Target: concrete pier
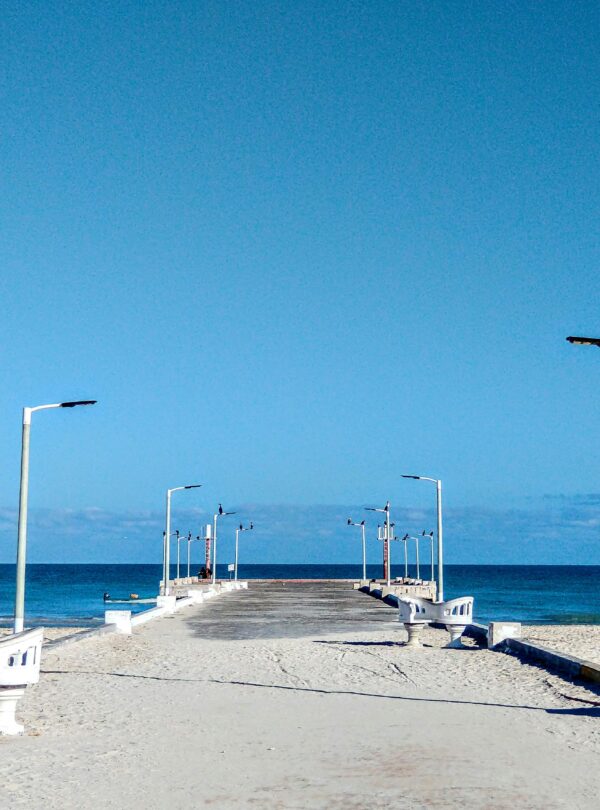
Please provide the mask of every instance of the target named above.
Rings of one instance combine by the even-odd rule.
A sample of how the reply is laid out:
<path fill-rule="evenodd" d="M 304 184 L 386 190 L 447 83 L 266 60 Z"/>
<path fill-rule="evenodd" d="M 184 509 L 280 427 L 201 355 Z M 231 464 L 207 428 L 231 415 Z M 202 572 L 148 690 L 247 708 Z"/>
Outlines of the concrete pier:
<path fill-rule="evenodd" d="M 249 582 L 249 589 L 229 592 L 133 629 L 132 635 L 103 635 L 51 651 L 43 659 L 41 681 L 24 697 L 22 719 L 32 735 L 3 746 L 0 768 L 0 807 L 54 810 L 108 808 L 220 807 L 224 810 L 351 808 L 513 808 L 596 807 L 600 789 L 598 709 L 587 691 L 565 682 L 511 657 L 480 649 L 446 650 L 446 631 L 424 630 L 424 649 L 412 650 L 403 645 L 407 634 L 397 620 L 397 609 L 353 589 L 351 581 Z"/>

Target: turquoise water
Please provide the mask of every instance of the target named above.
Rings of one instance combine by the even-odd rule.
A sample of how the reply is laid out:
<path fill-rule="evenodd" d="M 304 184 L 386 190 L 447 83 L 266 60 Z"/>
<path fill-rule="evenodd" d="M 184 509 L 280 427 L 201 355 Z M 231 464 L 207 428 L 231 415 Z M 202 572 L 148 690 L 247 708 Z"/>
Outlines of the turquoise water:
<path fill-rule="evenodd" d="M 448 565 L 444 567 L 446 599 L 465 594 L 475 596 L 475 621 L 510 620 L 531 623 L 587 623 L 600 624 L 600 566 L 460 566 Z M 161 565 L 31 565 L 27 568 L 26 613 L 27 624 L 91 626 L 102 623 L 104 610 L 103 593 L 107 590 L 114 598 L 136 592 L 141 597 L 156 595 L 161 572 Z M 357 565 L 272 565 L 240 565 L 239 576 L 245 579 L 287 578 L 291 579 L 358 578 L 362 572 Z M 14 565 L 0 565 L 0 625 L 10 626 L 14 605 Z M 381 576 L 381 565 L 368 566 L 368 577 Z M 228 578 L 227 566 L 219 566 L 218 576 Z M 148 609 L 149 605 L 134 606 L 134 610 Z"/>

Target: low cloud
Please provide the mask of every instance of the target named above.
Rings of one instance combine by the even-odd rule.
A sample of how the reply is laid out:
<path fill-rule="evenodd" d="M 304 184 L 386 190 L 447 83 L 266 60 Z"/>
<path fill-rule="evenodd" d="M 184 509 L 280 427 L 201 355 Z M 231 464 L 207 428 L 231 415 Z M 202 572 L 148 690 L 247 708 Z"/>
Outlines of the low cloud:
<path fill-rule="evenodd" d="M 559 495 L 527 500 L 517 506 L 501 509 L 478 507 L 446 508 L 444 514 L 445 559 L 450 564 L 600 564 L 600 494 L 575 496 Z M 360 532 L 346 525 L 347 518 L 367 519 L 369 560 L 375 562 L 381 558 L 381 546 L 376 539 L 376 521 L 364 513 L 362 506 L 322 505 L 309 506 L 247 504 L 234 507 L 237 515 L 221 519 L 219 526 L 219 560 L 226 563 L 232 556 L 234 529 L 241 522 L 254 521 L 255 531 L 242 534 L 240 558 L 247 562 L 282 563 L 341 563 L 358 561 L 360 554 Z M 28 523 L 28 559 L 32 562 L 66 563 L 99 562 L 160 562 L 165 514 L 151 511 L 113 511 L 95 507 L 81 509 L 31 509 Z M 393 509 L 397 536 L 435 529 L 435 510 L 409 508 Z M 14 563 L 17 517 L 16 509 L 0 508 L 0 562 Z M 171 527 L 185 534 L 199 535 L 203 525 L 212 522 L 212 514 L 197 508 L 178 510 Z M 202 552 L 200 544 L 193 547 L 195 560 L 199 560 Z M 400 547 L 394 544 L 392 553 L 398 560 Z"/>

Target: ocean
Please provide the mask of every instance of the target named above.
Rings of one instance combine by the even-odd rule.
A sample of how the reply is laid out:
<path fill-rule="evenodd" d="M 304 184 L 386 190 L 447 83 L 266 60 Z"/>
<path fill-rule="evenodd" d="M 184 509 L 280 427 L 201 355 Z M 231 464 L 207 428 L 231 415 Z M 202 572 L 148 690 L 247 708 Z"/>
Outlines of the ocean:
<path fill-rule="evenodd" d="M 467 594 L 475 597 L 475 620 L 485 623 L 491 620 L 520 621 L 524 623 L 559 624 L 589 623 L 600 624 L 600 566 L 509 566 L 445 565 L 444 570 L 446 599 Z M 116 597 L 137 593 L 141 597 L 156 596 L 162 566 L 153 564 L 119 564 L 53 565 L 31 564 L 27 568 L 26 597 L 26 626 L 92 626 L 102 624 L 104 610 L 103 593 L 107 592 Z M 279 579 L 359 578 L 362 570 L 356 565 L 247 565 L 239 565 L 239 578 L 244 579 Z M 15 565 L 0 565 L 0 626 L 10 626 L 14 605 Z M 381 565 L 372 565 L 367 568 L 368 577 L 381 577 Z M 218 567 L 218 577 L 228 578 L 227 567 Z M 133 610 L 147 609 L 150 605 L 141 605 Z M 409 567 L 409 575 L 415 576 L 414 567 Z M 399 570 L 392 575 L 403 573 Z"/>

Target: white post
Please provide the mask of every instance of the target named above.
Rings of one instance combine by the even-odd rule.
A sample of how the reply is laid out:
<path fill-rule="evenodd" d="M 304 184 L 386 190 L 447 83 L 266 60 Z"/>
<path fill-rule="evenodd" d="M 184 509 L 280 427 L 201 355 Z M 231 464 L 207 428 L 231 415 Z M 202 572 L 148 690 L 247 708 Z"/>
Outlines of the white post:
<path fill-rule="evenodd" d="M 438 592 L 437 597 L 438 601 L 443 602 L 444 598 L 443 567 L 443 546 L 442 523 L 442 480 L 436 480 L 437 494 L 437 523 L 438 573 Z"/>
<path fill-rule="evenodd" d="M 24 627 L 24 605 L 27 529 L 28 486 L 29 470 L 29 457 L 31 414 L 31 409 L 26 407 L 23 409 L 21 466 L 17 553 L 16 564 L 16 586 L 14 628 L 15 633 L 23 632 Z"/>
<path fill-rule="evenodd" d="M 434 542 L 433 533 L 431 533 L 430 538 L 431 561 L 431 581 L 433 582 L 435 578 L 434 567 Z"/>
<path fill-rule="evenodd" d="M 366 581 L 367 576 L 366 573 L 366 550 L 365 529 L 365 525 L 364 520 L 361 524 L 362 536 L 362 547 L 363 569 L 363 581 Z"/>
<path fill-rule="evenodd" d="M 391 567 L 391 544 L 390 539 L 391 539 L 390 516 L 390 505 L 389 500 L 386 505 L 386 537 L 385 541 L 387 545 L 387 573 L 386 571 L 387 586 L 390 587 Z"/>
<path fill-rule="evenodd" d="M 235 532 L 235 548 L 234 571 L 234 580 L 237 581 L 238 577 L 238 553 L 239 535 L 240 529 L 238 528 Z"/>
<path fill-rule="evenodd" d="M 170 595 L 169 578 L 170 580 L 170 529 L 171 507 L 171 489 L 167 489 L 166 498 L 166 523 L 164 537 L 164 554 L 163 571 L 164 593 L 165 596 Z"/>
<path fill-rule="evenodd" d="M 417 579 L 420 579 L 420 571 L 419 550 L 419 540 L 418 535 L 416 538 L 415 536 L 416 548 L 416 561 L 417 575 Z"/>
<path fill-rule="evenodd" d="M 177 545 L 177 569 L 176 567 L 177 572 L 176 576 L 178 580 L 180 577 L 180 534 L 178 529 L 175 533 Z"/>
<path fill-rule="evenodd" d="M 192 540 L 191 537 L 191 533 L 192 532 L 188 533 L 187 544 L 187 574 L 188 580 L 190 577 L 190 564 L 191 544 Z"/>
<path fill-rule="evenodd" d="M 212 584 L 215 584 L 216 580 L 217 551 L 217 521 L 218 515 L 217 512 L 214 516 L 213 531 L 213 565 L 212 580 Z"/>
<path fill-rule="evenodd" d="M 409 578 L 408 577 L 408 551 L 407 546 L 408 542 L 408 538 L 404 538 L 404 551 L 405 573 L 405 579 Z"/>

